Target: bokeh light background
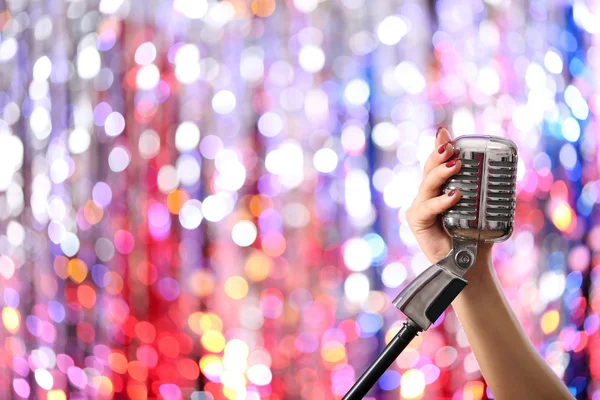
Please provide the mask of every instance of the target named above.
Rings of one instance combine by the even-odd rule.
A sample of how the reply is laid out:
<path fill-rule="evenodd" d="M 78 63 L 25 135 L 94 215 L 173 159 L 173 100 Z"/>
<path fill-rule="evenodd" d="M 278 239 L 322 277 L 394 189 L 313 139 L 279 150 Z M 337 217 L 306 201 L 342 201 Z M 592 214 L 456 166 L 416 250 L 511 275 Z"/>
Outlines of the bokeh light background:
<path fill-rule="evenodd" d="M 222 0 L 5 0 L 0 2 L 0 279 L 1 290 L 0 383 L 2 398 L 73 399 L 339 399 L 401 325 L 403 317 L 390 303 L 401 288 L 428 266 L 405 222 L 405 212 L 420 185 L 422 164 L 432 149 L 437 126 L 447 126 L 454 135 L 479 133 L 506 136 L 518 143 L 520 154 L 516 231 L 511 239 L 495 248 L 495 264 L 508 298 L 537 348 L 578 399 L 600 399 L 598 254 L 600 238 L 596 204 L 600 202 L 598 143 L 600 104 L 600 1 L 501 0 L 417 1 Z M 492 399 L 455 314 L 449 309 L 433 328 L 413 342 L 370 393 L 378 399 Z"/>

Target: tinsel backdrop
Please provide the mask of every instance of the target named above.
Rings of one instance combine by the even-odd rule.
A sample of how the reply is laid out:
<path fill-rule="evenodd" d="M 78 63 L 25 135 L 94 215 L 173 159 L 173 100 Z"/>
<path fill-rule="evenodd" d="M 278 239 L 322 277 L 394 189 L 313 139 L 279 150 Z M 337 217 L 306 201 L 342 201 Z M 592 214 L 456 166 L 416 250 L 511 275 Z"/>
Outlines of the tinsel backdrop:
<path fill-rule="evenodd" d="M 598 146 L 600 106 L 600 2 L 596 0 L 442 0 L 438 1 L 310 0 L 0 0 L 0 399 L 292 399 L 339 399 L 399 328 L 404 317 L 390 302 L 403 287 L 428 265 L 406 223 L 405 212 L 414 197 L 438 126 L 446 126 L 453 135 L 484 134 L 505 136 L 518 143 L 520 154 L 516 229 L 511 239 L 495 247 L 495 266 L 509 300 L 537 348 L 578 399 L 600 399 L 599 289 L 600 231 L 597 209 L 600 198 Z M 453 310 L 448 310 L 431 329 L 414 341 L 370 393 L 375 398 L 478 400 L 492 397 Z"/>

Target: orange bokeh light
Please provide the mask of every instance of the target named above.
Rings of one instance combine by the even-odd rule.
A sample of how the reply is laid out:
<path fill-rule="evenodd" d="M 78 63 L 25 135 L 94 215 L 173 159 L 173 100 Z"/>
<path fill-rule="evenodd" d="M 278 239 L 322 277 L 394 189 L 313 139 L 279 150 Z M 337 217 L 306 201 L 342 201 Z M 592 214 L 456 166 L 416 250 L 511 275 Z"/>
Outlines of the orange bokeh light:
<path fill-rule="evenodd" d="M 75 258 L 69 261 L 67 266 L 68 276 L 72 281 L 76 283 L 80 283 L 84 281 L 87 276 L 88 272 L 88 268 L 84 261 L 79 259 Z"/>
<path fill-rule="evenodd" d="M 127 369 L 130 376 L 134 379 L 138 381 L 143 382 L 147 379 L 148 373 L 148 369 L 144 364 L 139 361 L 130 361 Z"/>
<path fill-rule="evenodd" d="M 174 214 L 179 214 L 180 211 L 183 205 L 189 198 L 188 194 L 184 190 L 178 189 L 169 193 L 167 197 L 167 207 L 170 212 Z"/>
<path fill-rule="evenodd" d="M 251 9 L 254 14 L 260 17 L 267 17 L 271 15 L 275 11 L 276 5 L 275 0 L 254 0 L 251 4 Z"/>
<path fill-rule="evenodd" d="M 89 224 L 94 225 L 100 222 L 104 215 L 104 211 L 102 207 L 98 205 L 95 201 L 89 200 L 85 203 L 84 210 L 84 216 L 86 220 Z"/>
<path fill-rule="evenodd" d="M 126 357 L 122 353 L 118 352 L 114 352 L 108 355 L 108 363 L 111 368 L 114 371 L 120 374 L 125 374 L 128 369 L 128 362 Z"/>

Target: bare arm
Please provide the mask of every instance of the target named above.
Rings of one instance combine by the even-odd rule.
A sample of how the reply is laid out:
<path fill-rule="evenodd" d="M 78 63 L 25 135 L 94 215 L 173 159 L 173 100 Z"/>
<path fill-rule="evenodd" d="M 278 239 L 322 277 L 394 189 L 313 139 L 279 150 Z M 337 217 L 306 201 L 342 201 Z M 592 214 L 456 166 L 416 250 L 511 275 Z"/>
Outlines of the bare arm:
<path fill-rule="evenodd" d="M 478 248 L 478 262 L 466 275 L 469 284 L 455 300 L 453 304 L 485 379 L 496 399 L 503 400 L 551 400 L 574 399 L 566 387 L 535 349 L 513 313 L 496 278 L 491 260 L 491 246 L 480 244 Z M 432 263 L 436 262 L 446 256 L 451 248 L 451 242 L 440 223 L 439 214 L 456 204 L 460 198 L 460 192 L 454 191 L 448 194 L 442 194 L 441 186 L 446 179 L 460 171 L 461 165 L 460 161 L 448 162 L 453 153 L 450 136 L 446 129 L 439 129 L 435 144 L 435 149 L 425 164 L 423 181 L 416 199 L 407 211 L 407 220 L 423 252 Z"/>
<path fill-rule="evenodd" d="M 496 399 L 525 400 L 537 400 L 572 399 L 570 392 L 533 346 L 511 309 L 504 295 L 493 269 L 489 250 L 479 257 L 478 263 L 466 276 L 469 284 L 453 303 L 454 307 L 487 383 Z"/>

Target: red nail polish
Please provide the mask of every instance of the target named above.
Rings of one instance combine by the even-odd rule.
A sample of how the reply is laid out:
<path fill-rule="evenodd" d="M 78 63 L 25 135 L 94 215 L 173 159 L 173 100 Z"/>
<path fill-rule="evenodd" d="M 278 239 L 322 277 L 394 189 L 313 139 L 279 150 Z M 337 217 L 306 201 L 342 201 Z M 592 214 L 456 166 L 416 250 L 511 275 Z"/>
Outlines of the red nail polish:
<path fill-rule="evenodd" d="M 456 189 L 451 190 L 449 193 L 448 191 L 448 196 L 450 196 L 450 197 L 454 195 L 456 193 Z"/>
<path fill-rule="evenodd" d="M 446 163 L 446 167 L 450 168 L 454 166 L 456 163 L 456 159 L 453 159 L 451 160 Z"/>
<path fill-rule="evenodd" d="M 437 131 L 436 132 L 436 138 L 437 138 L 440 132 L 443 128 L 444 127 L 438 127 Z"/>
<path fill-rule="evenodd" d="M 448 144 L 444 144 L 442 145 L 438 148 L 438 152 L 439 154 L 443 154 L 446 148 L 446 145 Z"/>

